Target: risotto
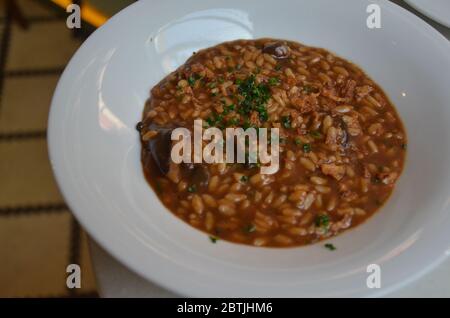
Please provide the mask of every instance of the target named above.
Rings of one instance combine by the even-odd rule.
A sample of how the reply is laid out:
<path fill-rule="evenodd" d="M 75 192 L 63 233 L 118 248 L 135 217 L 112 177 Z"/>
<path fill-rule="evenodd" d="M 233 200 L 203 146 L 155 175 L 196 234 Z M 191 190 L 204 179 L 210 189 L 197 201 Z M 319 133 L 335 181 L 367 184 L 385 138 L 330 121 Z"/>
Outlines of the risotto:
<path fill-rule="evenodd" d="M 396 110 L 379 86 L 375 83 L 357 66 L 323 49 L 310 47 L 290 41 L 266 39 L 227 42 L 195 53 L 187 62 L 156 85 L 151 91 L 151 96 L 145 106 L 142 121 L 137 125 L 142 145 L 142 163 L 145 177 L 164 205 L 175 215 L 191 225 L 209 234 L 212 242 L 221 239 L 254 246 L 285 247 L 306 245 L 334 236 L 363 222 L 377 211 L 389 197 L 404 165 L 407 143 L 405 131 Z M 175 127 L 192 127 L 194 119 L 202 119 L 205 127 L 216 127 L 222 130 L 230 127 L 279 129 L 280 165 L 276 174 L 261 174 L 261 163 L 173 163 L 170 154 L 172 146 L 171 133 Z M 326 244 L 332 250 L 334 245 Z"/>

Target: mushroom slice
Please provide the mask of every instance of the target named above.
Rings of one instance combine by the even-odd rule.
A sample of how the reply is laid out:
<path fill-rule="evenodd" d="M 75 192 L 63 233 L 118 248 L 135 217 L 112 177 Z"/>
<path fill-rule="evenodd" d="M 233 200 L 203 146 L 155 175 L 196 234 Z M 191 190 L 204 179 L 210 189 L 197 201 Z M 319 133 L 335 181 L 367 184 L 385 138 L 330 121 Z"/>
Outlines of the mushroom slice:
<path fill-rule="evenodd" d="M 289 48 L 285 43 L 281 42 L 273 42 L 267 44 L 263 47 L 262 52 L 270 55 L 276 59 L 285 59 L 289 57 L 290 52 Z"/>

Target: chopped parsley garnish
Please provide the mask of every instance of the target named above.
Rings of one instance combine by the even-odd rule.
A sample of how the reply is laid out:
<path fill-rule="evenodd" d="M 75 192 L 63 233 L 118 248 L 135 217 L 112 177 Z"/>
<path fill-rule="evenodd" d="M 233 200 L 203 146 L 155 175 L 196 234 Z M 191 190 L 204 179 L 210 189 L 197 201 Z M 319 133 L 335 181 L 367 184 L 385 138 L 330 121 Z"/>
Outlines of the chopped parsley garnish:
<path fill-rule="evenodd" d="M 290 116 L 284 116 L 282 117 L 282 121 L 283 127 L 285 127 L 286 129 L 290 129 L 291 127 L 291 121 Z"/>
<path fill-rule="evenodd" d="M 192 186 L 189 186 L 187 190 L 188 190 L 189 193 L 195 193 L 197 190 L 195 185 L 190 185 Z"/>
<path fill-rule="evenodd" d="M 301 141 L 299 138 L 295 138 L 294 141 L 295 144 L 297 145 L 301 145 L 302 142 Z"/>
<path fill-rule="evenodd" d="M 243 176 L 239 179 L 243 182 L 247 182 L 249 179 L 249 177 L 245 175 Z"/>
<path fill-rule="evenodd" d="M 313 93 L 317 93 L 318 91 L 319 90 L 315 87 L 310 85 L 306 85 L 303 87 L 303 91 L 307 94 Z"/>
<path fill-rule="evenodd" d="M 268 115 L 266 105 L 270 97 L 270 89 L 266 84 L 262 83 L 256 83 L 255 77 L 256 76 L 252 75 L 244 80 L 236 80 L 236 84 L 238 84 L 238 91 L 241 97 L 239 103 L 239 113 L 246 115 L 250 115 L 254 111 L 259 112 L 259 117 L 261 121 L 267 121 Z"/>
<path fill-rule="evenodd" d="M 268 82 L 270 86 L 276 86 L 280 84 L 280 80 L 278 78 L 274 77 L 273 77 L 271 78 L 270 78 Z"/>
<path fill-rule="evenodd" d="M 228 114 L 235 109 L 235 105 L 233 104 L 232 104 L 228 106 L 224 106 L 223 114 L 226 115 Z"/>
<path fill-rule="evenodd" d="M 330 224 L 330 220 L 329 216 L 325 214 L 320 214 L 322 215 L 318 215 L 315 219 L 315 224 L 318 228 L 319 227 L 327 229 Z"/>
<path fill-rule="evenodd" d="M 230 126 L 237 126 L 239 123 L 239 119 L 237 118 L 232 118 L 230 119 L 229 119 L 227 123 L 229 127 Z"/>
<path fill-rule="evenodd" d="M 256 228 L 257 227 L 253 224 L 250 224 L 244 227 L 244 232 L 247 233 L 251 233 L 255 232 Z"/>
<path fill-rule="evenodd" d="M 189 85 L 192 87 L 194 86 L 197 80 L 194 76 L 189 76 L 187 80 Z"/>
<path fill-rule="evenodd" d="M 331 251 L 337 250 L 336 249 L 336 248 L 333 244 L 329 243 L 327 243 L 323 246 L 326 248 Z"/>
<path fill-rule="evenodd" d="M 318 138 L 322 138 L 322 134 L 320 132 L 316 131 L 311 131 L 310 134 L 312 137 L 318 139 Z"/>
<path fill-rule="evenodd" d="M 404 150 L 408 149 L 407 148 L 407 144 L 405 143 L 401 145 L 401 148 Z"/>
<path fill-rule="evenodd" d="M 223 118 L 223 115 L 219 114 L 214 114 L 213 116 L 209 117 L 206 119 L 206 123 L 211 127 L 221 126 Z"/>
<path fill-rule="evenodd" d="M 280 71 L 282 67 L 280 64 L 278 64 L 275 66 L 275 70 L 277 71 Z"/>
<path fill-rule="evenodd" d="M 248 120 L 244 122 L 242 127 L 244 130 L 245 131 L 249 128 L 254 128 L 252 124 L 248 121 Z"/>
<path fill-rule="evenodd" d="M 208 87 L 211 88 L 215 88 L 217 86 L 216 82 L 212 82 L 208 84 Z"/>
<path fill-rule="evenodd" d="M 301 147 L 303 147 L 303 151 L 306 153 L 307 153 L 311 152 L 312 146 L 311 148 L 311 144 L 307 143 L 306 143 Z"/>
<path fill-rule="evenodd" d="M 218 238 L 211 236 L 209 236 L 210 241 L 215 244 L 218 240 Z"/>

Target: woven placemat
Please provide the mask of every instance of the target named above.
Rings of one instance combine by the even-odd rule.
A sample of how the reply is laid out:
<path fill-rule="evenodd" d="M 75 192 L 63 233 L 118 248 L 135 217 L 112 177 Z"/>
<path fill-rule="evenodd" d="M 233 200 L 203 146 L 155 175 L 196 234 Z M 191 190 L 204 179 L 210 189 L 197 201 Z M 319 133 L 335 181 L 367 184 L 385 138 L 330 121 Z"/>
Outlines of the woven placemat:
<path fill-rule="evenodd" d="M 70 58 L 83 41 L 73 36 L 73 32 L 66 27 L 64 11 L 59 12 L 46 5 L 44 1 L 26 0 L 13 0 L 19 8 L 28 24 L 26 29 L 10 17 L 10 12 L 4 8 L 6 1 L 1 1 L 0 16 L 0 191 L 0 258 L 2 262 L 0 269 L 0 297 L 88 297 L 97 296 L 95 280 L 92 270 L 86 235 L 73 217 L 58 190 L 51 171 L 47 151 L 46 131 L 48 114 L 51 98 L 59 77 Z M 81 289 L 68 289 L 66 285 L 66 269 L 69 264 L 78 264 L 81 268 Z"/>

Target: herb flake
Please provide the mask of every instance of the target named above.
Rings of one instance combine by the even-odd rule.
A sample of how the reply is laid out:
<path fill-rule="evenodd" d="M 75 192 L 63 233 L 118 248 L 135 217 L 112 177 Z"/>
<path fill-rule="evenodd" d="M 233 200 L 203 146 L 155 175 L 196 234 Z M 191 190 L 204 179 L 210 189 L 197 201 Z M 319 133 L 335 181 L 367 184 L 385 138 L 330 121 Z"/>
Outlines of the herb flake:
<path fill-rule="evenodd" d="M 282 124 L 284 128 L 289 129 L 291 128 L 291 121 L 290 116 L 283 116 L 282 119 Z"/>
<path fill-rule="evenodd" d="M 195 193 L 197 190 L 195 185 L 190 185 L 192 186 L 189 186 L 187 190 L 188 190 L 189 193 Z"/>
<path fill-rule="evenodd" d="M 337 250 L 336 249 L 336 248 L 333 244 L 329 243 L 327 243 L 323 246 L 326 248 L 331 251 Z"/>
<path fill-rule="evenodd" d="M 280 84 L 280 80 L 278 78 L 274 77 L 273 77 L 269 79 L 268 82 L 270 86 L 276 86 Z"/>
<path fill-rule="evenodd" d="M 318 215 L 315 219 L 315 225 L 318 227 L 324 228 L 328 228 L 330 224 L 330 220 L 329 216 L 325 214 L 320 214 L 322 215 Z"/>
<path fill-rule="evenodd" d="M 256 231 L 256 226 L 254 224 L 250 224 L 244 227 L 244 232 L 247 233 L 252 233 Z"/>
<path fill-rule="evenodd" d="M 241 182 L 248 182 L 249 178 L 248 176 L 244 175 L 240 178 Z"/>
<path fill-rule="evenodd" d="M 311 144 L 307 143 L 305 143 L 305 145 L 304 143 L 302 147 L 304 152 L 304 153 L 308 153 L 311 152 L 312 148 Z"/>
<path fill-rule="evenodd" d="M 322 138 L 322 134 L 318 131 L 311 131 L 310 134 L 313 138 L 319 139 Z"/>
<path fill-rule="evenodd" d="M 269 99 L 271 95 L 269 87 L 264 83 L 257 83 L 254 74 L 243 80 L 236 80 L 236 84 L 238 85 L 238 91 L 241 97 L 239 104 L 240 107 L 239 112 L 244 115 L 250 115 L 254 111 L 258 112 L 260 120 L 264 122 L 268 120 L 268 115 L 266 106 Z"/>
<path fill-rule="evenodd" d="M 189 76 L 187 80 L 189 85 L 192 87 L 194 86 L 197 80 L 194 76 Z"/>

